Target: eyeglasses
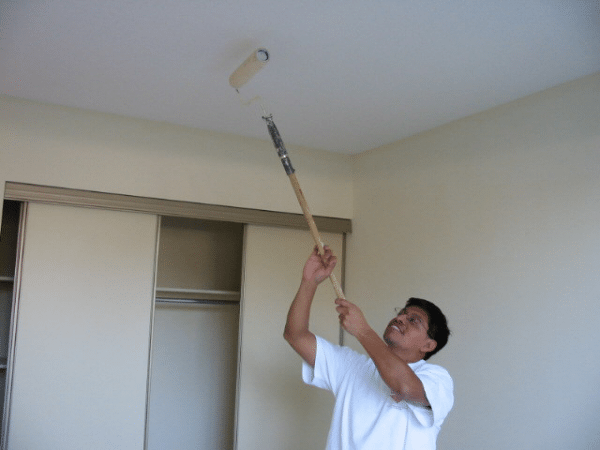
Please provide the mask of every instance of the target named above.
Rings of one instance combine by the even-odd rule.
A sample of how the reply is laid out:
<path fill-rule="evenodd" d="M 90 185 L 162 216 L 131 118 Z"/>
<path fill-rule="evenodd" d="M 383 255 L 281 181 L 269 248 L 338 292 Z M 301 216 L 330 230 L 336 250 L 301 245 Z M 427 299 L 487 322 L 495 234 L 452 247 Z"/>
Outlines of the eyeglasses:
<path fill-rule="evenodd" d="M 398 307 L 394 309 L 397 316 L 404 315 L 407 317 L 407 322 L 411 325 L 424 328 L 427 332 L 427 328 L 421 317 L 415 313 L 409 313 L 406 308 L 400 308 Z"/>

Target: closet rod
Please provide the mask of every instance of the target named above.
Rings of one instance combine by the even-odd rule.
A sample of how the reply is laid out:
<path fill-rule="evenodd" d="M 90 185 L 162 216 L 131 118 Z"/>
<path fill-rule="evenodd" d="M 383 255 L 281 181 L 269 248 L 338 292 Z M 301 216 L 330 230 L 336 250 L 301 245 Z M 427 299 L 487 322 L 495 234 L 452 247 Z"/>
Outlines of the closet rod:
<path fill-rule="evenodd" d="M 236 296 L 235 295 L 239 296 L 240 292 L 238 291 L 225 291 L 219 290 L 197 289 L 174 288 L 158 287 L 156 289 L 158 292 L 173 293 L 209 295 Z"/>
<path fill-rule="evenodd" d="M 198 300 L 196 299 L 208 300 L 239 301 L 241 297 L 241 293 L 238 291 L 224 291 L 216 290 L 194 289 L 170 288 L 157 287 L 155 290 L 155 298 L 174 299 L 181 299 Z"/>
<path fill-rule="evenodd" d="M 156 298 L 156 303 L 164 303 L 187 304 L 196 304 L 219 305 L 239 305 L 239 301 L 223 300 L 214 300 L 192 299 L 186 299 L 164 298 Z"/>

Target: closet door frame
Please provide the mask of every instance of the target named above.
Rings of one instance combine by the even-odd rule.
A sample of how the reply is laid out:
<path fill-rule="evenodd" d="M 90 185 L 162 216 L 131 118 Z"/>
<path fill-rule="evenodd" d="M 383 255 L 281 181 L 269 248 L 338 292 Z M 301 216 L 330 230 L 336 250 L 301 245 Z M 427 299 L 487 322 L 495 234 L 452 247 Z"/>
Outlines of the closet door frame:
<path fill-rule="evenodd" d="M 160 199 L 65 188 L 13 182 L 6 182 L 4 200 L 28 201 L 57 204 L 156 214 L 160 216 L 168 216 L 192 218 L 258 225 L 267 225 L 288 227 L 308 230 L 308 226 L 302 214 L 279 212 L 201 203 Z M 350 219 L 321 216 L 313 216 L 315 222 L 320 232 L 350 233 L 352 229 L 352 224 Z"/>
<path fill-rule="evenodd" d="M 181 217 L 239 223 L 247 225 L 262 225 L 309 230 L 305 217 L 301 214 L 278 212 L 200 203 L 150 198 L 126 195 L 14 182 L 6 182 L 5 187 L 4 199 L 17 201 L 42 203 L 154 214 L 160 216 Z M 312 216 L 320 232 L 338 233 L 342 235 L 341 276 L 341 285 L 344 287 L 346 243 L 346 235 L 352 231 L 352 224 L 350 219 L 321 216 Z M 237 442 L 238 413 L 236 412 L 235 438 Z M 240 325 L 243 318 L 243 307 L 241 303 L 240 316 Z M 339 341 L 341 345 L 343 338 L 343 333 L 340 328 Z M 15 295 L 18 295 L 18 287 L 15 283 Z M 238 375 L 238 392 L 235 397 L 238 397 L 240 380 Z M 9 417 L 4 417 L 5 427 Z M 237 351 L 243 349 L 240 342 Z M 242 337 L 241 326 L 238 338 Z M 238 353 L 238 372 L 240 357 Z M 236 399 L 236 411 L 239 405 Z M 152 362 L 150 361 L 149 372 L 149 376 Z M 151 318 L 153 322 L 154 307 Z"/>

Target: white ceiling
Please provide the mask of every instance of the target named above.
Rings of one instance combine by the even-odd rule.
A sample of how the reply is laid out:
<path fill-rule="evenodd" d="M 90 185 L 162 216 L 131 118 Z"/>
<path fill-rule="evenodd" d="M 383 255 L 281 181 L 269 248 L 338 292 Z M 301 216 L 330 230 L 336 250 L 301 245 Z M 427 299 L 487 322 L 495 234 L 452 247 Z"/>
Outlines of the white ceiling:
<path fill-rule="evenodd" d="M 228 85 L 229 76 L 257 46 L 269 49 L 271 61 L 240 91 L 244 100 L 260 95 L 267 110 L 272 113 L 285 143 L 353 154 L 368 150 L 574 79 L 600 71 L 600 1 L 593 0 L 219 0 L 2 0 L 0 11 L 0 86 L 2 94 L 33 100 L 167 122 L 233 134 L 269 139 L 258 102 L 243 107 L 236 91 Z"/>

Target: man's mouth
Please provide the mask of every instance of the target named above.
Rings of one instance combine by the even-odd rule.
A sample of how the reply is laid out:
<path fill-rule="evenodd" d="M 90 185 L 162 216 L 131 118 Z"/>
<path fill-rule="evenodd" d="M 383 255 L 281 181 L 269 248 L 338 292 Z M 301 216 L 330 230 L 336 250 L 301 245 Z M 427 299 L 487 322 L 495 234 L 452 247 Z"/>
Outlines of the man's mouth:
<path fill-rule="evenodd" d="M 399 325 L 394 324 L 389 327 L 397 331 L 402 334 L 403 334 L 403 331 L 397 326 Z"/>

